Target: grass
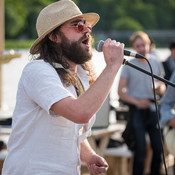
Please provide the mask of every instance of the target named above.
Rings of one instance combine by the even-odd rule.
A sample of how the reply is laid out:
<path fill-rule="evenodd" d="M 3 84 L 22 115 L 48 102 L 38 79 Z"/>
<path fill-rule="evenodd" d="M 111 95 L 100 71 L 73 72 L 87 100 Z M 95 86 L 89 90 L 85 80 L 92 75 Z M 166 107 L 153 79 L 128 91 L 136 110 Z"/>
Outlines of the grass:
<path fill-rule="evenodd" d="M 26 49 L 30 48 L 34 41 L 35 40 L 5 40 L 5 49 Z"/>

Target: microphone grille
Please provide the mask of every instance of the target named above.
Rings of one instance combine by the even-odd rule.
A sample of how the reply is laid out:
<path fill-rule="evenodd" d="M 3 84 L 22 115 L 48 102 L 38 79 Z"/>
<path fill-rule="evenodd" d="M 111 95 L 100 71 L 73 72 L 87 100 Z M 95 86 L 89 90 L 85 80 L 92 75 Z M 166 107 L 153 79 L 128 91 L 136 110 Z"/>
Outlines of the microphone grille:
<path fill-rule="evenodd" d="M 95 44 L 95 48 L 98 52 L 102 52 L 102 49 L 104 42 L 105 41 L 101 40 L 99 41 Z"/>

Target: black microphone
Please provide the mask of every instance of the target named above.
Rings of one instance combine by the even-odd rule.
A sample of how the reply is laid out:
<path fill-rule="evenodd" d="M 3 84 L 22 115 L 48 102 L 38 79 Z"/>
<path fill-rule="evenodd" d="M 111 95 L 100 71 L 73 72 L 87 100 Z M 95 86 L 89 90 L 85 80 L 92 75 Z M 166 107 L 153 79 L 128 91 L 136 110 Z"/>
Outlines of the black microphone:
<path fill-rule="evenodd" d="M 125 56 L 129 56 L 137 58 L 145 59 L 145 57 L 140 54 L 131 52 L 132 51 L 124 50 L 124 54 Z M 102 49 L 104 42 L 105 41 L 101 40 L 99 41 L 95 44 L 95 48 L 98 52 L 102 52 Z"/>

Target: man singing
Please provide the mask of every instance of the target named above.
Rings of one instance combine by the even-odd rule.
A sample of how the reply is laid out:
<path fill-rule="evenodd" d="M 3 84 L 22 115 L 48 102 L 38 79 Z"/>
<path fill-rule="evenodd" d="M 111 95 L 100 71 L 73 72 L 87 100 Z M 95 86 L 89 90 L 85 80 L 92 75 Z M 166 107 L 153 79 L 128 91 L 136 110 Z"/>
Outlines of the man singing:
<path fill-rule="evenodd" d="M 98 175 L 106 172 L 108 167 L 107 162 L 93 151 L 86 138 L 90 135 L 90 131 L 95 119 L 95 114 L 102 105 L 108 95 L 117 73 L 123 61 L 123 54 L 124 44 L 108 39 L 104 42 L 103 50 L 106 66 L 100 76 L 96 80 L 95 75 L 90 63 L 92 55 L 92 39 L 91 35 L 92 27 L 99 21 L 99 15 L 95 13 L 89 13 L 83 14 L 72 0 L 60 0 L 44 8 L 40 13 L 37 19 L 36 27 L 38 34 L 38 38 L 31 47 L 30 52 L 34 58 L 24 69 L 19 82 L 16 104 L 13 116 L 12 129 L 8 144 L 8 154 L 5 160 L 2 175 L 80 175 L 80 161 L 86 164 L 91 175 Z"/>

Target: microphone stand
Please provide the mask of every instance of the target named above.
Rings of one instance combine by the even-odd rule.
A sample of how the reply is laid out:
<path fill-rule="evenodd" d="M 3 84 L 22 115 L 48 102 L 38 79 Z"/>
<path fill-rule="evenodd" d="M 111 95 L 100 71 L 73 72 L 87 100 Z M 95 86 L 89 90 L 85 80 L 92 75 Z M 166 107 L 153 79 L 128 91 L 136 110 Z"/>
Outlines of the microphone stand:
<path fill-rule="evenodd" d="M 123 64 L 126 65 L 127 65 L 140 71 L 150 76 L 152 76 L 157 79 L 165 83 L 166 84 L 167 84 L 175 88 L 175 84 L 169 81 L 158 76 L 153 74 L 153 75 L 149 72 L 131 63 L 124 59 Z"/>

